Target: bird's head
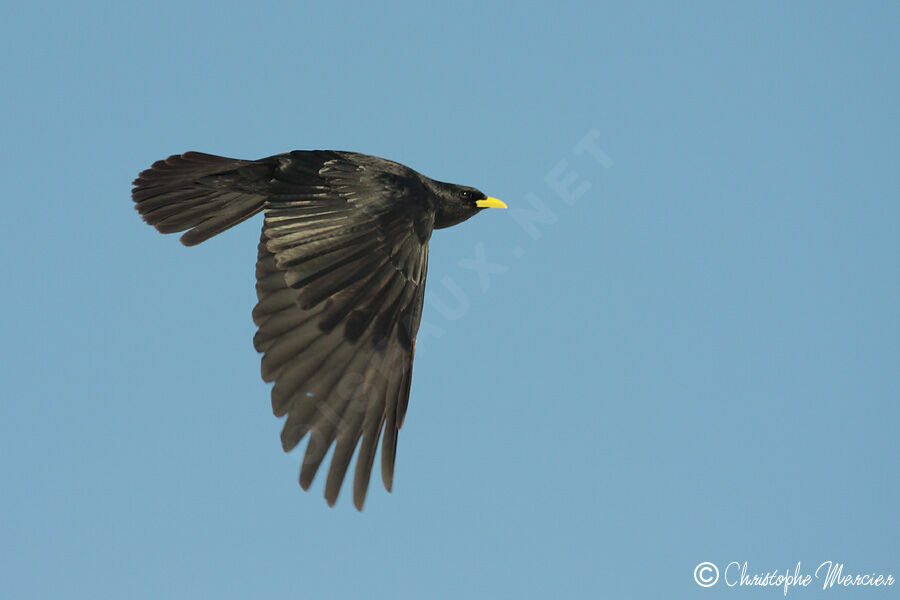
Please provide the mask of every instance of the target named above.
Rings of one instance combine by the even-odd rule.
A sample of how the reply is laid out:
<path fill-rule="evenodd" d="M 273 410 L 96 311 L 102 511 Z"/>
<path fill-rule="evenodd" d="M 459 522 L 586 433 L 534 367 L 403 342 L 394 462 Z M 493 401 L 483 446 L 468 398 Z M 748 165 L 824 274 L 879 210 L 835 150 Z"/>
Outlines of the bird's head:
<path fill-rule="evenodd" d="M 435 229 L 450 227 L 468 219 L 485 208 L 507 208 L 507 204 L 496 198 L 489 197 L 474 187 L 435 182 L 436 192 L 439 199 L 435 208 Z"/>

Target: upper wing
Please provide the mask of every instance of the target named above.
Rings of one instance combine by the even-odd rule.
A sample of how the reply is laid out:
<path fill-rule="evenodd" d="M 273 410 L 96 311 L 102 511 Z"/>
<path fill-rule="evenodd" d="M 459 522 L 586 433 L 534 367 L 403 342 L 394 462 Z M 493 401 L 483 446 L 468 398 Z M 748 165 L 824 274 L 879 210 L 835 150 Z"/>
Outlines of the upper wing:
<path fill-rule="evenodd" d="M 309 431 L 310 437 L 300 473 L 300 484 L 307 489 L 332 443 L 337 440 L 324 493 L 330 505 L 335 502 L 356 445 L 360 445 L 354 478 L 354 504 L 361 510 L 366 494 L 375 451 L 383 427 L 382 476 L 386 489 L 391 489 L 398 430 L 402 423 L 408 400 L 416 332 L 420 322 L 427 269 L 428 245 L 435 214 L 427 200 L 429 193 L 409 169 L 393 163 L 350 153 L 321 152 L 296 152 L 267 159 L 278 162 L 267 190 L 267 207 L 257 266 L 258 303 L 252 315 L 259 328 L 253 343 L 262 353 L 262 378 L 274 382 L 272 402 L 275 415 L 288 417 L 282 432 L 283 448 L 290 451 Z"/>

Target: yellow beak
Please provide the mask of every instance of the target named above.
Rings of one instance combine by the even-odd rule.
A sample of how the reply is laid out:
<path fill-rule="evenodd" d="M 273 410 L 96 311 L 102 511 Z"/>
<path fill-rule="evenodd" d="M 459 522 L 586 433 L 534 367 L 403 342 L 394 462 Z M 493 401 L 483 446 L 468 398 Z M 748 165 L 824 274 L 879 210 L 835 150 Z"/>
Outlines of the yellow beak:
<path fill-rule="evenodd" d="M 505 209 L 509 207 L 502 201 L 496 198 L 488 197 L 489 198 L 478 200 L 476 202 L 476 206 L 480 208 L 501 208 Z"/>

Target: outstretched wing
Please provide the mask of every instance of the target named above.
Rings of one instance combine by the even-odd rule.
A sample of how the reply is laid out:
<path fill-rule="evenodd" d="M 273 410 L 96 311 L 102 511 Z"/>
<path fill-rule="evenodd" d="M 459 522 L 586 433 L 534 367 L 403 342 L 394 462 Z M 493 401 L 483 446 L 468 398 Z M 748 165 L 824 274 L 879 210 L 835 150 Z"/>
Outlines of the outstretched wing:
<path fill-rule="evenodd" d="M 301 468 L 300 485 L 307 490 L 331 445 L 337 441 L 324 492 L 329 505 L 336 500 L 356 446 L 360 448 L 354 473 L 354 503 L 359 510 L 363 507 L 377 444 L 382 431 L 382 476 L 385 487 L 391 490 L 398 431 L 402 424 L 408 400 L 416 333 L 420 322 L 427 269 L 428 243 L 435 219 L 428 192 L 413 171 L 394 163 L 350 152 L 294 152 L 265 160 L 275 163 L 269 185 L 257 269 L 258 303 L 252 315 L 259 328 L 253 343 L 262 354 L 262 377 L 273 382 L 272 405 L 276 416 L 288 415 L 281 435 L 284 451 L 292 450 L 308 432 L 310 437 Z"/>

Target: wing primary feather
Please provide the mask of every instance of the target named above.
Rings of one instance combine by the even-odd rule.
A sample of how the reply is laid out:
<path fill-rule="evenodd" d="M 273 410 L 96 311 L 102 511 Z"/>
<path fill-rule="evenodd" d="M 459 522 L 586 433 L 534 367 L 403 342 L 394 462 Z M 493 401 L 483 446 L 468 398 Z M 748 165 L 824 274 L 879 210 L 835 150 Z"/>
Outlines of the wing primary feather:
<path fill-rule="evenodd" d="M 338 427 L 334 454 L 333 454 L 326 481 L 325 496 L 329 505 L 334 506 L 341 488 L 354 451 L 359 441 L 362 432 L 361 427 L 365 414 L 364 406 L 359 406 L 361 398 L 354 398 L 345 410 Z M 356 394 L 362 393 L 358 387 Z M 360 388 L 365 387 L 364 382 Z"/>
<path fill-rule="evenodd" d="M 362 511 L 368 488 L 376 450 L 384 421 L 384 415 L 385 395 L 382 393 L 377 396 L 376 402 L 371 402 L 367 409 L 362 428 L 362 441 L 360 445 L 354 475 L 354 487 L 353 492 L 354 504 L 358 510 Z"/>
<path fill-rule="evenodd" d="M 390 492 L 392 487 L 397 444 L 398 429 L 396 425 L 396 410 L 399 392 L 404 387 L 402 367 L 402 357 L 398 354 L 389 362 L 395 366 L 386 389 L 384 426 L 381 453 L 381 470 L 383 483 L 386 490 Z"/>
<path fill-rule="evenodd" d="M 355 344 L 353 348 L 352 357 L 345 363 L 346 367 L 342 371 L 329 392 L 318 404 L 318 410 L 310 428 L 319 435 L 312 435 L 303 460 L 300 477 L 300 485 L 306 489 L 311 485 L 319 467 L 334 439 L 335 431 L 352 399 L 357 396 L 358 391 L 366 383 L 366 375 L 360 373 L 368 373 L 370 369 L 366 362 L 372 360 L 371 354 L 363 351 L 365 344 Z"/>

